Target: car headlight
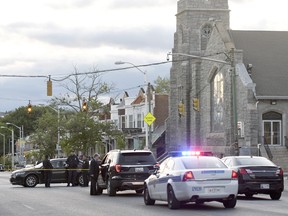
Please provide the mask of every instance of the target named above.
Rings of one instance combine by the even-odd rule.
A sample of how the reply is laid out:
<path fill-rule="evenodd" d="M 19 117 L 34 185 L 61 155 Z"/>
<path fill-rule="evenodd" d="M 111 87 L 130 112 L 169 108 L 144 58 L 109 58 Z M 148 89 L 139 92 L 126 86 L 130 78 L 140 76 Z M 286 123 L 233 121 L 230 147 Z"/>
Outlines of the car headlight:
<path fill-rule="evenodd" d="M 25 174 L 25 172 L 18 172 L 14 174 L 16 176 L 14 177 L 20 176 Z"/>

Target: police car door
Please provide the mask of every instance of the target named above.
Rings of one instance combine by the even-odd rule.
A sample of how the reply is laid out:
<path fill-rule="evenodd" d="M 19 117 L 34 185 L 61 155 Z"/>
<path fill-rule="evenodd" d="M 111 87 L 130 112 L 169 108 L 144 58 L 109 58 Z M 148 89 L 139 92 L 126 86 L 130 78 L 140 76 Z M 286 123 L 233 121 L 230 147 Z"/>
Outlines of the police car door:
<path fill-rule="evenodd" d="M 173 168 L 175 163 L 173 159 L 174 158 L 168 158 L 167 161 L 166 166 L 164 168 L 163 172 L 161 173 L 160 182 L 158 189 L 159 191 L 160 199 L 165 200 L 167 199 L 167 185 L 170 178 L 173 177 Z"/>

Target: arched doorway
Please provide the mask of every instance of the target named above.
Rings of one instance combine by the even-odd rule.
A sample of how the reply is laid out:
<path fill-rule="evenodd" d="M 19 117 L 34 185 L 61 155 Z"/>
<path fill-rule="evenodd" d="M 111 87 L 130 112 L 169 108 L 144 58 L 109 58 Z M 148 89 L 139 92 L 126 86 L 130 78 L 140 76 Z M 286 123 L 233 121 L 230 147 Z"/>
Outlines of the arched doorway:
<path fill-rule="evenodd" d="M 263 122 L 263 126 L 262 131 L 263 131 L 264 143 L 270 145 L 282 145 L 282 114 L 278 113 L 279 112 L 269 111 L 271 112 L 264 113 L 262 117 Z"/>

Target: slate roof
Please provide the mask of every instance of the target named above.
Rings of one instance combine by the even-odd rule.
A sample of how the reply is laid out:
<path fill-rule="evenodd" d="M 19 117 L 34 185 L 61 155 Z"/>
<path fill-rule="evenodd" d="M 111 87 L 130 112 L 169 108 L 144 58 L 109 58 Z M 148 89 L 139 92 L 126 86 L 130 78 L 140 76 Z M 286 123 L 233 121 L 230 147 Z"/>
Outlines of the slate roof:
<path fill-rule="evenodd" d="M 231 30 L 231 36 L 237 50 L 243 50 L 243 61 L 245 65 L 249 64 L 253 65 L 251 78 L 256 85 L 256 96 L 265 98 L 283 98 L 288 97 L 288 32 L 280 31 L 239 31 Z"/>

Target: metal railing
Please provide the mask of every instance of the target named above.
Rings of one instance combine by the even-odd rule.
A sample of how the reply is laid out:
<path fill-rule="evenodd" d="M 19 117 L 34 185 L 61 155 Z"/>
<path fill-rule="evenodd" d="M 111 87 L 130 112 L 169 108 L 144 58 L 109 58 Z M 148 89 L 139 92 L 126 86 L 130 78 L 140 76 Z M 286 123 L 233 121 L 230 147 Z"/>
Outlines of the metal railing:
<path fill-rule="evenodd" d="M 271 161 L 273 160 L 273 155 L 269 146 L 266 141 L 265 137 L 263 135 L 262 139 L 263 137 L 263 141 L 264 147 L 268 156 Z"/>
<path fill-rule="evenodd" d="M 287 136 L 284 136 L 284 144 L 287 149 L 288 149 L 288 140 Z"/>

